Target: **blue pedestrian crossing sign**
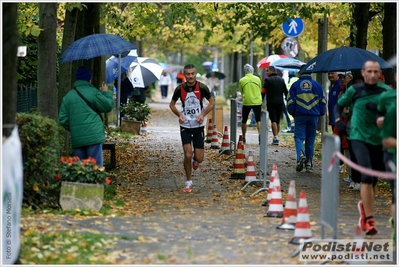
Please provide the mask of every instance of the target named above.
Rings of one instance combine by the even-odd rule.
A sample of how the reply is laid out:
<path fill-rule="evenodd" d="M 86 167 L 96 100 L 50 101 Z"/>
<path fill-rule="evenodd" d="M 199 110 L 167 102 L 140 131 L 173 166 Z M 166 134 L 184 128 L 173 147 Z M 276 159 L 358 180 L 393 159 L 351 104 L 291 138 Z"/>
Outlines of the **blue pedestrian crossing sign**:
<path fill-rule="evenodd" d="M 302 19 L 301 18 L 297 18 L 291 19 L 293 18 L 288 18 L 286 22 L 282 24 L 282 29 L 285 34 L 290 37 L 296 37 L 303 33 L 304 27 L 304 23 Z"/>

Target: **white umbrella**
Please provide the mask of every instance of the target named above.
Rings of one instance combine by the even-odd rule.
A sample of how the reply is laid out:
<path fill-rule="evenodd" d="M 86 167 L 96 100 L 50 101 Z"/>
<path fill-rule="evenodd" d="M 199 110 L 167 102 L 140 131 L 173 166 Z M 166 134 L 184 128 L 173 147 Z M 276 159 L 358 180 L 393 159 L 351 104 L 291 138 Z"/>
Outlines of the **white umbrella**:
<path fill-rule="evenodd" d="M 157 61 L 151 58 L 137 57 L 136 60 L 131 63 L 130 67 L 132 68 L 131 75 L 131 81 L 134 87 L 143 88 L 147 86 L 160 79 L 161 76 L 164 69 Z"/>

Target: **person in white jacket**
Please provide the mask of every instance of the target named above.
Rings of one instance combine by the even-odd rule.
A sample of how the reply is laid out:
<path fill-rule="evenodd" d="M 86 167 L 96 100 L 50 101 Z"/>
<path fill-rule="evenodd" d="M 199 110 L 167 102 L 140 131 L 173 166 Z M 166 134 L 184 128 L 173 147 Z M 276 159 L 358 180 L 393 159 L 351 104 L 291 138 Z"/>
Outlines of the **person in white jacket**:
<path fill-rule="evenodd" d="M 168 74 L 164 71 L 161 76 L 159 83 L 161 90 L 162 99 L 163 99 L 167 98 L 168 92 L 168 88 L 170 84 L 171 86 L 171 78 L 169 74 Z"/>

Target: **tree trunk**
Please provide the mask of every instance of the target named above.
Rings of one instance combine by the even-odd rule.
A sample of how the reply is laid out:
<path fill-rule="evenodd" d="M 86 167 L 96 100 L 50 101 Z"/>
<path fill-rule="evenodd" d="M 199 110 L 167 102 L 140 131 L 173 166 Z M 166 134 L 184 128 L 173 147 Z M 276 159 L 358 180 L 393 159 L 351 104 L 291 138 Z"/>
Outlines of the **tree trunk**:
<path fill-rule="evenodd" d="M 72 11 L 66 10 L 66 13 L 63 32 L 62 47 L 62 54 L 75 40 L 75 35 L 77 20 L 77 15 L 78 9 L 74 8 L 76 9 L 70 10 Z M 59 87 L 58 96 L 58 107 L 60 107 L 63 98 L 72 87 L 72 80 L 74 80 L 72 73 L 72 63 L 70 62 L 60 63 Z"/>
<path fill-rule="evenodd" d="M 17 50 L 19 39 L 17 28 L 17 11 L 18 3 L 4 3 L 3 6 L 3 75 L 3 108 L 3 136 L 9 137 L 15 124 L 17 89 Z"/>
<path fill-rule="evenodd" d="M 58 119 L 58 102 L 54 99 L 58 99 L 57 94 L 56 71 L 56 41 L 57 19 L 57 3 L 39 3 L 39 26 L 43 29 L 38 38 L 38 71 L 37 75 L 38 81 L 38 110 L 41 114 L 57 121 Z"/>
<path fill-rule="evenodd" d="M 386 60 L 390 59 L 392 56 L 396 55 L 397 39 L 396 41 L 397 35 L 397 27 L 396 23 L 397 17 L 397 3 L 384 3 L 384 19 L 382 23 L 383 45 L 383 58 Z M 391 84 L 396 86 L 394 79 L 394 69 L 384 70 L 385 80 L 386 78 L 386 84 Z"/>
<path fill-rule="evenodd" d="M 370 3 L 354 3 L 354 8 L 352 17 L 353 17 L 355 24 L 356 29 L 356 33 L 355 33 L 351 31 L 351 39 L 350 44 L 352 47 L 356 47 L 364 49 L 366 49 L 367 45 L 367 35 L 369 20 L 370 20 L 369 13 Z"/>

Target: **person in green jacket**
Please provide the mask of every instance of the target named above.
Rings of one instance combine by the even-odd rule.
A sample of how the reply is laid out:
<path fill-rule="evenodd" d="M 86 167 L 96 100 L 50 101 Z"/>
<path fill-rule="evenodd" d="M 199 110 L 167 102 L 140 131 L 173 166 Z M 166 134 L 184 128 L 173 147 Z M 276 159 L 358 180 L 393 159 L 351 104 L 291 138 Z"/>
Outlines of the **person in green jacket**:
<path fill-rule="evenodd" d="M 346 133 L 346 125 L 341 121 L 340 116 L 344 107 L 351 106 L 352 113 L 350 129 L 348 137 L 350 140 L 357 164 L 364 167 L 375 170 L 384 170 L 383 158 L 382 141 L 380 130 L 376 124 L 377 106 L 383 92 L 393 90 L 388 86 L 381 83 L 377 83 L 381 72 L 380 64 L 374 60 L 367 60 L 364 64 L 361 73 L 364 78 L 364 83 L 351 85 L 338 100 L 335 110 L 336 115 L 335 124 L 340 134 Z M 361 180 L 360 193 L 361 201 L 357 202 L 360 215 L 359 221 L 359 225 L 362 230 L 366 232 L 366 235 L 374 235 L 378 233 L 373 216 L 373 209 L 375 189 L 378 178 L 361 172 Z"/>
<path fill-rule="evenodd" d="M 242 122 L 241 126 L 242 130 L 243 143 L 246 144 L 246 133 L 247 127 L 246 123 L 251 110 L 252 108 L 254 112 L 257 125 L 257 129 L 259 134 L 259 144 L 260 142 L 260 121 L 261 113 L 262 97 L 261 92 L 262 88 L 261 81 L 259 77 L 254 75 L 254 68 L 249 64 L 245 64 L 244 69 L 245 76 L 240 79 L 239 84 L 239 90 L 242 95 L 243 99 Z"/>
<path fill-rule="evenodd" d="M 74 156 L 78 156 L 82 160 L 90 157 L 95 159 L 98 166 L 103 166 L 103 162 L 102 145 L 105 140 L 104 126 L 100 113 L 106 113 L 111 111 L 114 106 L 113 93 L 109 91 L 107 86 L 103 81 L 101 91 L 94 87 L 91 83 L 92 74 L 88 68 L 81 66 L 76 73 L 76 80 L 73 89 L 68 92 L 63 98 L 59 114 L 59 122 L 66 130 L 70 132 L 73 151 Z"/>

